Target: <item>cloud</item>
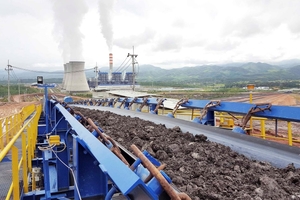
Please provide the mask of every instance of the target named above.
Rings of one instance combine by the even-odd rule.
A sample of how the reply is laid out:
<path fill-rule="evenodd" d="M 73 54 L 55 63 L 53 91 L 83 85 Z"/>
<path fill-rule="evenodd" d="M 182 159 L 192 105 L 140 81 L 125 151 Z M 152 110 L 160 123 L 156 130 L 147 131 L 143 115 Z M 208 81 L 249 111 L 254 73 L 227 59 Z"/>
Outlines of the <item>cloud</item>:
<path fill-rule="evenodd" d="M 127 0 L 120 0 L 116 5 L 116 13 L 124 13 L 124 11 L 135 15 L 138 16 L 145 16 L 151 13 L 153 6 L 151 5 L 155 4 L 156 8 L 158 4 L 151 1 L 145 1 Z"/>
<path fill-rule="evenodd" d="M 186 26 L 186 25 L 185 21 L 181 18 L 177 18 L 177 20 L 176 18 L 172 24 L 172 27 L 181 28 L 187 27 Z"/>
<path fill-rule="evenodd" d="M 300 35 L 299 0 L 225 0 L 204 1 L 194 0 L 187 1 L 171 0 L 160 1 L 154 0 L 137 1 L 133 0 L 115 0 L 114 9 L 114 18 L 112 22 L 114 38 L 114 60 L 116 64 L 123 61 L 123 56 L 127 55 L 127 50 L 135 46 L 137 51 L 140 64 L 145 63 L 163 65 L 170 68 L 205 63 L 221 63 L 227 61 L 261 61 L 290 59 L 299 57 Z M 107 58 L 108 50 L 106 41 L 102 34 L 99 19 L 98 5 L 100 0 L 93 1 L 81 0 L 85 6 L 87 14 L 77 13 L 74 7 L 79 0 L 50 0 L 46 1 L 34 0 L 23 1 L 17 0 L 2 1 L 0 8 L 0 24 L 2 28 L 0 34 L 0 64 L 6 66 L 8 58 L 15 66 L 27 67 L 35 67 L 36 62 L 40 68 L 47 68 L 53 63 L 63 62 L 60 54 L 63 48 L 68 56 L 71 50 L 82 50 L 88 67 L 93 67 L 97 62 L 99 66 L 105 66 L 109 63 Z M 71 3 L 62 8 L 61 19 L 53 20 L 52 2 L 58 2 L 64 4 Z M 73 18 L 78 22 L 82 19 L 82 24 L 73 22 Z M 63 24 L 69 24 L 70 27 L 63 28 Z M 55 34 L 51 33 L 55 30 Z"/>
<path fill-rule="evenodd" d="M 155 47 L 154 45 L 154 50 L 157 51 L 179 51 L 182 47 L 182 43 L 183 39 L 181 35 L 163 35 L 165 36 L 161 36 L 156 43 Z"/>
<path fill-rule="evenodd" d="M 298 16 L 297 18 L 290 21 L 288 25 L 289 28 L 292 33 L 296 33 L 294 34 L 300 35 L 300 20 Z"/>
<path fill-rule="evenodd" d="M 215 51 L 226 51 L 235 49 L 238 45 L 240 45 L 241 42 L 240 41 L 236 41 L 228 39 L 224 39 L 226 40 L 221 40 L 215 41 L 209 44 L 205 47 L 206 50 Z"/>
<path fill-rule="evenodd" d="M 261 21 L 253 16 L 248 16 L 236 21 L 228 21 L 224 23 L 222 33 L 223 34 L 226 36 L 237 37 L 242 38 L 246 38 L 251 37 L 258 34 L 262 33 L 264 30 L 264 22 Z"/>
<path fill-rule="evenodd" d="M 0 11 L 0 16 L 5 17 L 13 16 L 18 15 L 27 15 L 32 17 L 41 19 L 42 18 L 46 18 L 50 13 L 48 9 L 46 9 L 50 6 L 48 1 L 30 0 L 24 1 L 14 0 L 10 0 L 8 1 L 3 1 L 1 2 Z"/>
<path fill-rule="evenodd" d="M 186 47 L 197 47 L 201 48 L 206 45 L 207 45 L 208 41 L 206 39 L 202 38 L 198 38 L 194 39 L 195 38 L 191 39 L 185 39 L 183 42 L 183 46 Z"/>
<path fill-rule="evenodd" d="M 141 33 L 136 35 L 132 35 L 125 37 L 116 39 L 113 44 L 121 48 L 127 49 L 132 47 L 133 46 L 139 46 L 150 43 L 153 39 L 155 37 L 156 33 L 155 31 L 149 28 L 147 28 Z"/>

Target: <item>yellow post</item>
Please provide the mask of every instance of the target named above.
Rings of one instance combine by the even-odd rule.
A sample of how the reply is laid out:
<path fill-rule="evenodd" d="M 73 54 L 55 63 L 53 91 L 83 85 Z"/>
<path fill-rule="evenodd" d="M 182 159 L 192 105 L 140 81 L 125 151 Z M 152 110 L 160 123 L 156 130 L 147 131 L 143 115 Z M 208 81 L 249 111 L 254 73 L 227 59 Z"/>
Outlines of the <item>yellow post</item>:
<path fill-rule="evenodd" d="M 253 131 L 253 124 L 252 117 L 250 117 L 250 124 L 251 134 Z M 249 103 L 252 104 L 252 91 L 250 91 L 249 98 Z"/>
<path fill-rule="evenodd" d="M 22 162 L 23 166 L 22 164 L 23 176 L 23 185 L 24 193 L 27 193 L 28 191 L 28 184 L 27 173 L 28 175 L 27 166 L 27 161 L 26 144 L 26 136 L 23 131 L 22 136 L 22 158 L 23 158 Z"/>
<path fill-rule="evenodd" d="M 8 124 L 9 118 L 8 116 L 5 120 L 5 126 L 4 124 L 5 128 L 5 132 L 6 144 L 9 143 L 10 139 L 9 133 L 9 129 Z"/>
<path fill-rule="evenodd" d="M 292 133 L 291 122 L 290 121 L 286 122 L 288 123 L 288 143 L 291 147 L 292 145 Z"/>
<path fill-rule="evenodd" d="M 17 130 L 17 121 L 16 116 L 18 115 L 14 115 L 12 118 L 11 125 L 12 123 L 12 137 L 16 134 Z"/>
<path fill-rule="evenodd" d="M 30 131 L 31 131 L 30 135 L 31 133 L 32 151 L 32 157 L 34 157 L 34 153 L 36 144 L 37 134 L 36 130 L 34 126 L 35 124 L 35 120 L 33 120 L 33 121 L 30 126 L 31 126 Z M 36 126 L 37 128 L 37 123 Z"/>
<path fill-rule="evenodd" d="M 4 120 L 0 119 L 0 127 L 1 125 L 0 130 L 0 150 L 3 150 L 4 146 L 4 140 L 2 127 L 3 121 Z"/>
<path fill-rule="evenodd" d="M 255 88 L 255 85 L 253 84 L 248 84 L 247 86 L 247 90 L 249 90 L 250 91 L 249 96 L 249 103 L 252 104 L 252 92 Z M 250 117 L 250 128 L 252 130 L 250 130 L 252 134 L 253 129 L 253 126 L 252 117 Z"/>
<path fill-rule="evenodd" d="M 224 119 L 222 111 L 221 113 L 219 113 L 220 120 L 219 118 L 220 121 L 219 124 L 222 125 L 224 125 Z"/>
<path fill-rule="evenodd" d="M 13 187 L 13 200 L 17 200 L 21 199 L 19 197 L 20 192 L 19 194 L 19 180 L 18 163 L 18 148 L 14 146 L 12 148 L 12 171 Z"/>
<path fill-rule="evenodd" d="M 31 150 L 32 149 L 31 138 L 29 130 L 29 128 L 28 126 L 26 130 L 27 132 L 27 146 L 28 162 L 28 169 L 31 173 L 32 169 L 32 165 L 31 161 L 32 157 Z"/>
<path fill-rule="evenodd" d="M 32 180 L 31 178 L 32 184 L 32 191 L 36 190 L 36 183 L 35 178 L 35 174 L 32 170 Z"/>
<path fill-rule="evenodd" d="M 195 119 L 194 118 L 194 109 L 192 109 L 192 113 L 191 120 Z"/>
<path fill-rule="evenodd" d="M 259 120 L 261 121 L 261 134 L 263 139 L 266 139 L 265 126 L 265 120 L 263 119 Z"/>

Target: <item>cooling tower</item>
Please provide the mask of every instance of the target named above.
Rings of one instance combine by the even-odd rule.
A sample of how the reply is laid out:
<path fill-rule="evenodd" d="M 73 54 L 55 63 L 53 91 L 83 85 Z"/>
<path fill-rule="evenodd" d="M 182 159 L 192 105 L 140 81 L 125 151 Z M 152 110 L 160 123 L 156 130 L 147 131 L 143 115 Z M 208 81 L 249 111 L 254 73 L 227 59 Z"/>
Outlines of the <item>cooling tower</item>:
<path fill-rule="evenodd" d="M 62 84 L 62 89 L 65 89 L 65 85 L 66 81 L 65 83 L 66 77 L 66 64 L 64 64 L 64 74 Z"/>
<path fill-rule="evenodd" d="M 66 90 L 70 75 L 70 71 L 71 72 L 69 63 L 66 63 L 65 66 L 66 67 L 65 70 L 65 77 L 64 88 L 62 88 Z"/>
<path fill-rule="evenodd" d="M 67 71 L 66 90 L 69 92 L 84 92 L 89 91 L 89 87 L 87 81 L 84 69 L 85 63 L 81 61 L 70 61 L 67 66 Z"/>

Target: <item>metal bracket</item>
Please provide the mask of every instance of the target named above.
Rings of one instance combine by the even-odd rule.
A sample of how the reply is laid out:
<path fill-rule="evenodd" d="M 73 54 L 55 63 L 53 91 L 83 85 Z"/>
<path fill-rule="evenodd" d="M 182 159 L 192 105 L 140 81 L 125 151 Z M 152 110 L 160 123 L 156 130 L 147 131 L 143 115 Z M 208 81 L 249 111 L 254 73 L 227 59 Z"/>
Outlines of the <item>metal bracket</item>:
<path fill-rule="evenodd" d="M 246 126 L 246 125 L 250 119 L 251 117 L 254 113 L 263 112 L 266 110 L 272 111 L 271 110 L 272 104 L 270 103 L 260 103 L 258 104 L 257 104 L 253 107 L 249 109 L 248 113 L 242 118 L 242 128 L 243 130 Z"/>
<path fill-rule="evenodd" d="M 172 113 L 173 117 L 174 115 L 178 109 L 181 105 L 188 102 L 188 99 L 186 98 L 182 98 L 184 99 L 180 99 L 177 103 L 173 109 Z"/>
<path fill-rule="evenodd" d="M 218 100 L 216 101 L 212 101 L 208 102 L 202 110 L 199 117 L 197 117 L 200 121 L 205 117 L 209 109 L 213 107 L 220 106 L 221 102 L 222 101 Z"/>

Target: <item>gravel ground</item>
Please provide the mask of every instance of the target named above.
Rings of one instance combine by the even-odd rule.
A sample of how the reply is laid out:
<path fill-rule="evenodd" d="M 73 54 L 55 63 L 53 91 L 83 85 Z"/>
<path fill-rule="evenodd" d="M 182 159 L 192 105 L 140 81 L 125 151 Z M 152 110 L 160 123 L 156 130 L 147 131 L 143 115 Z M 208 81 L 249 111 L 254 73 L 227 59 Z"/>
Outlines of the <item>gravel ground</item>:
<path fill-rule="evenodd" d="M 80 111 L 83 115 L 97 121 L 103 130 L 114 139 L 125 147 L 130 150 L 130 145 L 134 144 L 141 150 L 145 149 L 162 163 L 168 164 L 164 171 L 170 176 L 173 182 L 181 191 L 186 193 L 193 199 L 211 199 L 215 200 L 222 199 L 239 199 L 248 200 L 252 199 L 256 200 L 265 199 L 300 199 L 300 169 L 296 169 L 292 164 L 283 169 L 273 167 L 269 163 L 252 160 L 231 150 L 230 148 L 220 144 L 208 141 L 205 135 L 193 135 L 190 133 L 183 133 L 178 126 L 171 129 L 166 128 L 163 124 L 157 125 L 152 122 L 126 116 L 122 116 L 109 112 L 79 108 L 75 108 L 76 111 Z"/>

